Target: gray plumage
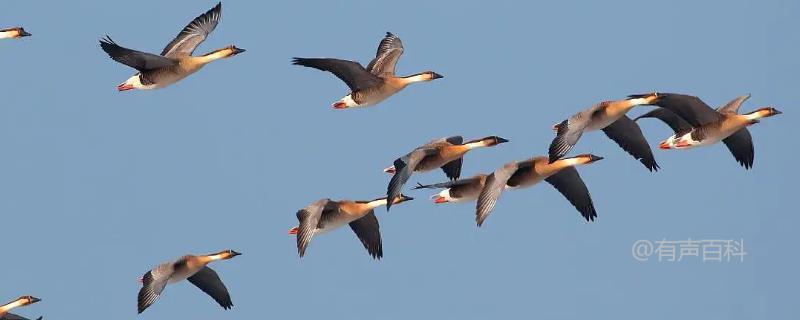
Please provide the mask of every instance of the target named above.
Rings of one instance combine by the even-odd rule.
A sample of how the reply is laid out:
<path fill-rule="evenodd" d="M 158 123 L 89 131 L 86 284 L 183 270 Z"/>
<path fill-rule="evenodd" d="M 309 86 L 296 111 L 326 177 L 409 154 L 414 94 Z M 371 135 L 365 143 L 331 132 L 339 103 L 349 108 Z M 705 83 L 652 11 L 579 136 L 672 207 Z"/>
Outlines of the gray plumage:
<path fill-rule="evenodd" d="M 184 55 L 191 55 L 194 51 L 208 36 L 216 27 L 221 17 L 221 1 L 216 6 L 197 17 L 186 26 L 182 30 L 162 51 L 161 55 L 169 58 L 173 58 Z"/>

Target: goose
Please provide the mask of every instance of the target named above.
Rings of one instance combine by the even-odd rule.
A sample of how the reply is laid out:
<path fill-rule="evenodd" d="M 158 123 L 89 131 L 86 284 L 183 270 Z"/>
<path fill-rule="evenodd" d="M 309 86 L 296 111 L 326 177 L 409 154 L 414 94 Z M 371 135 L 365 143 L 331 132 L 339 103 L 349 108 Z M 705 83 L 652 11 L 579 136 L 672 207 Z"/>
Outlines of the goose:
<path fill-rule="evenodd" d="M 400 38 L 388 31 L 381 41 L 377 50 L 376 56 L 365 69 L 360 63 L 353 61 L 329 58 L 293 58 L 292 64 L 308 67 L 330 72 L 343 81 L 352 90 L 349 94 L 333 104 L 333 108 L 340 109 L 363 107 L 374 105 L 402 90 L 411 83 L 432 81 L 444 77 L 434 71 L 426 71 L 409 76 L 399 77 L 395 75 L 396 64 L 404 50 Z"/>
<path fill-rule="evenodd" d="M 17 38 L 31 36 L 31 34 L 27 32 L 21 27 L 11 27 L 13 28 L 1 29 L 0 30 L 0 39 Z"/>
<path fill-rule="evenodd" d="M 624 150 L 642 163 L 650 172 L 657 171 L 659 167 L 654 158 L 651 150 L 638 125 L 625 114 L 635 106 L 649 104 L 659 96 L 657 92 L 641 95 L 631 96 L 624 100 L 612 101 L 605 101 L 594 105 L 587 109 L 577 113 L 552 127 L 556 131 L 556 135 L 549 147 L 549 161 L 553 162 L 567 154 L 578 141 L 584 132 L 602 130 L 609 138 L 613 140 Z"/>
<path fill-rule="evenodd" d="M 213 254 L 203 255 L 186 255 L 176 260 L 160 264 L 144 274 L 140 281 L 143 285 L 138 294 L 138 314 L 142 313 L 158 299 L 167 284 L 178 282 L 186 279 L 211 297 L 226 310 L 230 309 L 233 305 L 227 289 L 215 271 L 207 266 L 210 262 L 231 259 L 242 254 L 233 250 L 225 250 Z"/>
<path fill-rule="evenodd" d="M 497 136 L 489 136 L 464 143 L 460 135 L 434 140 L 417 148 L 404 156 L 395 160 L 393 165 L 383 170 L 393 175 L 387 188 L 387 198 L 394 198 L 400 194 L 403 186 L 414 172 L 426 172 L 440 167 L 449 179 L 454 180 L 459 179 L 463 160 L 462 157 L 469 151 L 478 148 L 492 147 L 510 141 Z M 387 212 L 390 208 L 392 204 L 387 204 Z"/>
<path fill-rule="evenodd" d="M 201 56 L 191 56 L 194 51 L 216 27 L 221 17 L 221 2 L 214 7 L 193 20 L 167 45 L 159 55 L 138 51 L 119 46 L 109 37 L 100 40 L 100 47 L 114 60 L 133 68 L 139 71 L 116 88 L 120 91 L 125 91 L 133 89 L 145 90 L 162 88 L 174 83 L 194 73 L 210 62 L 240 54 L 246 50 L 231 45 L 211 52 Z"/>
<path fill-rule="evenodd" d="M 386 197 L 366 201 L 357 201 L 345 200 L 335 201 L 328 199 L 322 199 L 314 202 L 300 210 L 296 214 L 300 226 L 291 228 L 287 234 L 296 235 L 298 255 L 302 258 L 305 254 L 306 249 L 314 235 L 321 234 L 348 224 L 362 243 L 369 255 L 378 260 L 383 257 L 382 244 L 378 221 L 374 213 L 375 208 L 389 203 Z M 392 199 L 392 203 L 397 204 L 412 200 L 412 197 L 400 195 Z"/>
<path fill-rule="evenodd" d="M 582 215 L 588 221 L 593 221 L 598 216 L 587 187 L 576 170 L 574 166 L 591 164 L 604 158 L 590 154 L 583 154 L 570 158 L 566 158 L 550 162 L 548 157 L 536 157 L 522 161 L 508 163 L 496 170 L 486 178 L 486 182 L 478 197 L 476 208 L 476 221 L 479 228 L 492 211 L 503 190 L 529 187 L 545 180 L 558 190 Z"/>
<path fill-rule="evenodd" d="M 653 104 L 660 107 L 638 117 L 634 120 L 645 118 L 656 118 L 661 120 L 671 127 L 675 133 L 659 144 L 659 149 L 685 149 L 709 145 L 723 141 L 738 163 L 746 169 L 752 168 L 754 161 L 754 149 L 751 135 L 746 127 L 759 122 L 761 118 L 771 117 L 783 113 L 772 107 L 763 107 L 746 114 L 738 114 L 739 107 L 751 96 L 748 94 L 737 97 L 718 109 L 713 109 L 696 96 L 671 93 L 666 93 L 659 96 Z"/>
<path fill-rule="evenodd" d="M 413 190 L 422 189 L 444 189 L 431 197 L 431 198 L 435 204 L 459 202 L 477 199 L 483 187 L 488 176 L 485 174 L 479 174 L 469 178 L 454 180 L 440 183 L 425 185 L 419 183 Z"/>
<path fill-rule="evenodd" d="M 0 307 L 0 320 L 28 320 L 30 319 L 14 314 L 10 313 L 10 310 L 19 307 L 25 306 L 39 302 L 41 299 L 31 296 L 22 296 L 14 300 L 1 306 Z M 36 320 L 40 320 L 43 318 L 41 316 Z"/>

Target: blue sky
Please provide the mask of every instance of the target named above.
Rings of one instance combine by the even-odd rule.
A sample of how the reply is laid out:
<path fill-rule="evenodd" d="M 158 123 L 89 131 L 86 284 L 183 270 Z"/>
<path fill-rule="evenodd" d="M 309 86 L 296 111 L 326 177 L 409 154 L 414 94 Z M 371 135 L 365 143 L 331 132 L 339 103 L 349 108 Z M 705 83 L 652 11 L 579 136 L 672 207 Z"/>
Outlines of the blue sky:
<path fill-rule="evenodd" d="M 5 0 L 0 16 L 1 26 L 23 25 L 34 37 L 0 42 L 0 207 L 4 245 L 0 301 L 30 293 L 44 300 L 18 312 L 53 319 L 270 319 L 286 317 L 348 319 L 622 318 L 787 319 L 800 315 L 794 296 L 799 285 L 796 229 L 800 220 L 790 199 L 797 196 L 797 88 L 800 2 L 794 1 L 623 1 L 542 3 L 462 1 L 354 1 L 282 2 L 224 1 L 221 25 L 196 52 L 204 53 L 233 43 L 249 51 L 232 59 L 216 62 L 176 85 L 158 91 L 118 92 L 114 88 L 134 71 L 107 58 L 96 42 L 107 33 L 123 46 L 157 53 L 189 20 L 215 5 L 215 1 L 35 1 Z M 386 258 L 373 262 L 349 229 L 316 237 L 303 260 L 286 230 L 296 224 L 295 211 L 318 198 L 372 199 L 385 193 L 389 177 L 381 171 L 397 157 L 432 138 L 459 134 L 468 139 L 496 134 L 512 141 L 496 148 L 471 152 L 465 160 L 463 175 L 490 171 L 504 163 L 546 153 L 553 124 L 594 103 L 654 90 L 698 95 L 714 107 L 746 92 L 752 94 L 743 111 L 770 104 L 785 112 L 751 128 L 756 148 L 755 169 L 744 171 L 722 145 L 686 151 L 653 150 L 663 170 L 651 174 L 598 131 L 584 136 L 571 153 L 594 153 L 607 159 L 579 170 L 598 208 L 599 221 L 587 224 L 558 192 L 547 184 L 506 194 L 482 229 L 474 226 L 474 204 L 434 205 L 427 200 L 431 192 L 408 192 L 418 199 L 378 213 Z M 329 107 L 349 90 L 330 74 L 290 65 L 292 56 L 328 56 L 368 62 L 386 30 L 401 36 L 406 50 L 397 67 L 401 75 L 432 69 L 446 78 L 413 86 L 372 109 L 337 111 Z M 210 253 L 227 248 L 245 254 L 214 266 L 230 290 L 235 307 L 226 312 L 188 282 L 169 287 L 159 301 L 139 317 L 136 313 L 137 278 L 156 264 L 189 253 Z M 635 240 L 688 239 L 745 239 L 745 262 L 637 262 L 630 254 Z M 652 147 L 672 133 L 663 123 L 648 121 L 640 124 Z M 409 183 L 444 181 L 439 171 L 413 176 Z M 636 116 L 650 107 L 632 110 Z"/>

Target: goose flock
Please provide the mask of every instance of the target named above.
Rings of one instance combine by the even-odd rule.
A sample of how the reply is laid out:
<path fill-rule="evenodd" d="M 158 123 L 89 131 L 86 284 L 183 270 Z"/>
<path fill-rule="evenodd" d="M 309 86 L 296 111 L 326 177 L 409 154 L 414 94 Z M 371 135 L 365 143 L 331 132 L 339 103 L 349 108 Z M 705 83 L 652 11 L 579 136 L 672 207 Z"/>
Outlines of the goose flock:
<path fill-rule="evenodd" d="M 397 158 L 384 172 L 391 175 L 384 195 L 370 200 L 333 200 L 325 198 L 313 202 L 295 212 L 299 224 L 289 230 L 287 234 L 295 236 L 298 255 L 304 257 L 313 237 L 348 224 L 373 259 L 381 259 L 384 255 L 379 223 L 374 209 L 384 206 L 389 210 L 394 206 L 412 200 L 403 190 L 413 174 L 442 169 L 446 181 L 429 184 L 418 183 L 411 189 L 442 189 L 430 197 L 435 204 L 475 201 L 475 219 L 478 227 L 482 226 L 495 207 L 503 192 L 530 187 L 544 180 L 564 196 L 586 221 L 594 221 L 599 216 L 588 189 L 576 167 L 595 163 L 604 157 L 591 154 L 567 155 L 578 145 L 583 133 L 600 130 L 652 173 L 661 168 L 637 122 L 641 119 L 656 118 L 667 124 L 675 133 L 658 143 L 659 149 L 679 150 L 710 145 L 722 141 L 742 167 L 749 170 L 754 165 L 754 147 L 748 127 L 781 112 L 772 107 L 762 107 L 747 113 L 739 113 L 740 106 L 751 96 L 739 96 L 715 110 L 696 96 L 676 93 L 651 92 L 642 94 L 632 94 L 621 100 L 599 102 L 553 125 L 555 135 L 545 155 L 509 162 L 494 171 L 465 178 L 461 177 L 464 156 L 473 149 L 494 148 L 510 140 L 492 135 L 467 141 L 459 135 L 432 140 Z M 134 69 L 138 72 L 117 86 L 118 91 L 160 89 L 182 80 L 213 61 L 233 57 L 246 51 L 233 44 L 196 57 L 192 54 L 218 25 L 222 14 L 222 3 L 218 4 L 191 21 L 158 55 L 122 47 L 107 36 L 99 41 L 100 48 L 113 60 Z M 395 67 L 405 48 L 397 35 L 388 31 L 378 45 L 376 56 L 366 66 L 354 61 L 331 58 L 292 58 L 292 64 L 330 72 L 346 84 L 351 91 L 331 106 L 336 109 L 359 108 L 376 105 L 413 83 L 437 80 L 444 77 L 432 70 L 405 76 L 396 76 Z M 225 310 L 233 307 L 231 296 L 217 272 L 209 267 L 209 263 L 229 260 L 242 254 L 231 249 L 205 255 L 188 255 L 157 265 L 143 274 L 137 304 L 139 314 L 157 301 L 167 284 L 187 280 L 207 294 Z M 26 295 L 0 306 L 0 320 L 28 320 L 10 310 L 41 302 L 39 298 Z M 20 26 L 0 30 L 0 39 L 15 39 L 32 36 Z M 634 119 L 627 115 L 634 107 L 655 107 Z"/>

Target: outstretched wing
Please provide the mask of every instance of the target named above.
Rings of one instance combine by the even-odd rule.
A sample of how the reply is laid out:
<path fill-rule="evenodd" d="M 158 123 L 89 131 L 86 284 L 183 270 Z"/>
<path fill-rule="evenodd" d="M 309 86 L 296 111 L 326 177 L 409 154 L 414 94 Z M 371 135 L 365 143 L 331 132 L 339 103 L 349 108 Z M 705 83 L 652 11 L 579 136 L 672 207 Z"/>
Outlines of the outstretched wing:
<path fill-rule="evenodd" d="M 663 108 L 659 107 L 644 114 L 635 118 L 634 121 L 637 121 L 642 118 L 657 118 L 665 123 L 676 133 L 689 132 L 693 127 L 687 121 L 680 117 L 676 114 L 668 109 Z"/>
<path fill-rule="evenodd" d="M 167 67 L 175 65 L 176 62 L 166 57 L 125 48 L 120 46 L 113 41 L 110 37 L 106 36 L 106 38 L 100 40 L 100 46 L 112 59 L 135 69 L 141 72 Z"/>
<path fill-rule="evenodd" d="M 376 57 L 368 65 L 367 70 L 375 75 L 381 75 L 383 74 L 394 75 L 397 61 L 404 51 L 402 43 L 399 37 L 396 36 L 390 32 L 387 32 L 385 37 L 380 43 L 377 50 Z"/>
<path fill-rule="evenodd" d="M 624 150 L 642 163 L 649 171 L 657 171 L 659 167 L 645 138 L 637 123 L 624 115 L 621 118 L 602 129 L 607 136 L 614 141 Z"/>
<path fill-rule="evenodd" d="M 202 269 L 187 279 L 190 282 L 210 296 L 226 310 L 231 308 L 233 305 L 228 291 L 216 272 L 207 266 Z"/>
<path fill-rule="evenodd" d="M 141 313 L 156 301 L 165 287 L 174 271 L 174 262 L 166 262 L 168 263 L 163 263 L 144 274 L 142 278 L 142 285 L 143 285 L 138 294 L 138 313 Z"/>
<path fill-rule="evenodd" d="M 350 227 L 357 236 L 371 256 L 376 259 L 381 259 L 383 255 L 379 223 L 375 215 L 373 210 L 372 210 L 363 217 L 349 223 Z"/>
<path fill-rule="evenodd" d="M 597 214 L 587 187 L 579 175 L 577 170 L 573 167 L 567 167 L 545 179 L 549 183 L 559 191 L 581 214 L 587 221 L 593 221 L 597 216 Z"/>
<path fill-rule="evenodd" d="M 723 106 L 717 109 L 717 112 L 722 113 L 733 114 L 737 114 L 740 107 L 746 100 L 750 98 L 750 94 L 746 94 L 748 95 L 743 95 L 735 98 Z"/>
<path fill-rule="evenodd" d="M 557 133 L 555 138 L 552 141 L 549 147 L 549 160 L 551 163 L 561 158 L 567 154 L 578 141 L 593 115 L 596 111 L 603 107 L 603 103 L 599 103 L 594 105 L 588 109 L 582 111 L 559 123 L 555 127 Z"/>
<path fill-rule="evenodd" d="M 740 165 L 747 169 L 752 168 L 754 161 L 754 148 L 751 135 L 747 129 L 748 128 L 742 128 L 733 134 L 722 140 Z"/>
<path fill-rule="evenodd" d="M 221 17 L 221 1 L 216 6 L 197 17 L 186 26 L 182 30 L 163 50 L 161 54 L 163 56 L 173 58 L 187 55 L 191 55 L 194 51 L 207 37 L 216 27 Z"/>
<path fill-rule="evenodd" d="M 499 197 L 505 188 L 506 184 L 509 179 L 519 168 L 519 162 L 511 162 L 496 170 L 487 177 L 485 184 L 479 195 L 476 206 L 476 221 L 479 228 L 494 208 Z"/>
<path fill-rule="evenodd" d="M 697 97 L 687 95 L 671 93 L 665 93 L 659 94 L 657 100 L 651 104 L 668 109 L 685 120 L 694 127 L 699 127 L 706 124 L 718 121 L 721 115 Z"/>
<path fill-rule="evenodd" d="M 417 148 L 410 153 L 402 157 L 395 160 L 394 163 L 396 173 L 394 174 L 389 183 L 387 190 L 387 212 L 391 206 L 394 199 L 401 194 L 402 188 L 408 180 L 417 166 L 426 156 L 434 151 L 433 149 Z"/>
<path fill-rule="evenodd" d="M 477 176 L 468 178 L 449 181 L 440 183 L 425 185 L 418 183 L 418 185 L 413 188 L 414 190 L 426 188 L 424 189 L 432 189 L 451 188 L 456 186 L 465 185 L 472 183 L 476 180 L 480 179 L 482 176 Z"/>
<path fill-rule="evenodd" d="M 300 257 L 304 256 L 306 249 L 312 238 L 320 221 L 323 212 L 325 208 L 331 201 L 328 199 L 321 199 L 313 203 L 298 211 L 296 215 L 299 222 L 299 225 L 297 235 L 297 249 Z"/>
<path fill-rule="evenodd" d="M 352 91 L 357 91 L 379 85 L 383 80 L 368 71 L 359 63 L 352 61 L 329 58 L 300 58 L 294 57 L 292 63 L 295 65 L 299 65 L 333 73 L 336 76 L 347 84 Z"/>

